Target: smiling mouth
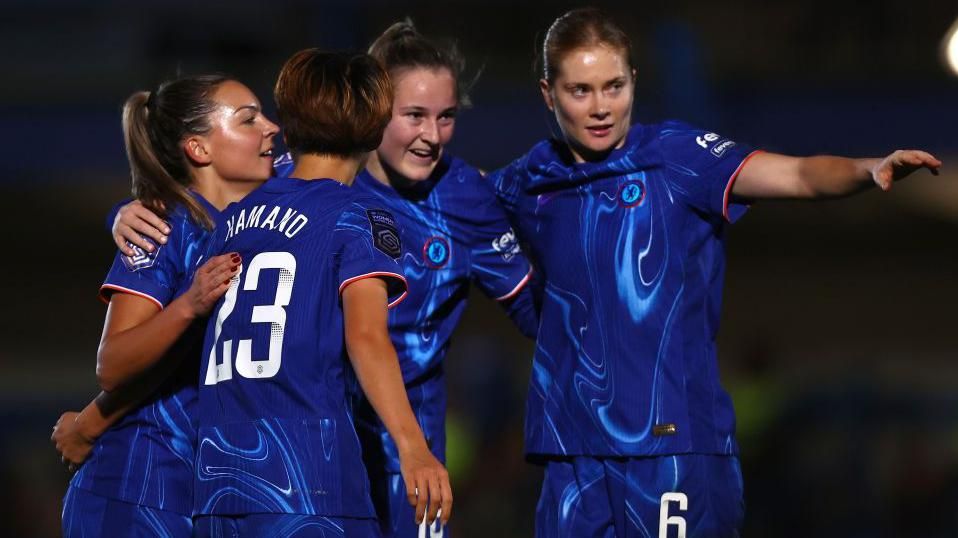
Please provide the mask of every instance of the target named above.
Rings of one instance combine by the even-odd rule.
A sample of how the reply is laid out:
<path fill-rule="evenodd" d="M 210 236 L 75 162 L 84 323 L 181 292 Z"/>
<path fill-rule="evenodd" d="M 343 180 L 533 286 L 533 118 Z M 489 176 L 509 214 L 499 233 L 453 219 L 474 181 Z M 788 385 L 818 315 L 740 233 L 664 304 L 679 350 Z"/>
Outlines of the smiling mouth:
<path fill-rule="evenodd" d="M 273 150 L 271 147 L 271 149 L 261 152 L 260 155 L 262 157 L 272 158 L 273 154 Z"/>
<path fill-rule="evenodd" d="M 419 159 L 432 161 L 435 157 L 434 156 L 434 152 L 430 150 L 416 149 L 411 149 L 407 151 Z"/>

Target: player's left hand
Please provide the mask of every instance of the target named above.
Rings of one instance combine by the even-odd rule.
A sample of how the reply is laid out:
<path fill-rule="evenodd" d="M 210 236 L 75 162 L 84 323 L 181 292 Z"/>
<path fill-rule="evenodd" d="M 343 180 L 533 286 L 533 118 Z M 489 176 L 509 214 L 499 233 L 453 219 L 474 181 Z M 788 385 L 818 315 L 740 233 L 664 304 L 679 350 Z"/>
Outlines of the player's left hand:
<path fill-rule="evenodd" d="M 79 413 L 72 411 L 64 412 L 55 425 L 51 436 L 51 440 L 61 456 L 61 462 L 73 473 L 88 457 L 93 448 L 94 440 L 82 433 L 77 420 Z"/>
<path fill-rule="evenodd" d="M 407 490 L 407 498 L 410 504 L 415 507 L 416 523 L 421 524 L 424 520 L 431 524 L 438 518 L 444 527 L 451 516 L 452 502 L 452 494 L 448 472 L 424 445 L 421 450 L 400 455 L 400 466 Z"/>
<path fill-rule="evenodd" d="M 873 180 L 882 190 L 887 191 L 891 188 L 893 183 L 922 168 L 927 168 L 933 175 L 938 175 L 942 162 L 929 153 L 918 150 L 897 150 L 885 158 L 873 168 L 872 173 Z"/>

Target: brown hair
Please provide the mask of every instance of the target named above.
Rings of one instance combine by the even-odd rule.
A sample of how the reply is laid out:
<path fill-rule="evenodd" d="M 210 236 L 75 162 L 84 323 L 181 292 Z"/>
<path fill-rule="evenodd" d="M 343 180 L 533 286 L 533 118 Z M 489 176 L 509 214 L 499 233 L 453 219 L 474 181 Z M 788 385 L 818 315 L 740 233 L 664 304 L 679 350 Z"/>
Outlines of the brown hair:
<path fill-rule="evenodd" d="M 475 80 L 467 82 L 462 79 L 465 68 L 465 59 L 454 42 L 438 43 L 420 34 L 409 18 L 391 25 L 371 44 L 368 53 L 382 63 L 395 79 L 400 70 L 415 68 L 447 69 L 451 74 L 456 84 L 456 99 L 460 106 L 467 107 L 472 104 L 468 93 Z"/>
<path fill-rule="evenodd" d="M 348 157 L 374 150 L 380 144 L 384 130 L 391 117 L 393 90 L 387 74 L 377 61 L 366 54 L 335 52 L 323 52 L 317 49 L 305 49 L 294 54 L 284 65 L 277 80 L 274 91 L 280 122 L 283 126 L 287 146 L 294 155 L 306 153 L 324 154 Z"/>
<path fill-rule="evenodd" d="M 132 194 L 151 210 L 165 217 L 178 206 L 184 207 L 195 222 L 209 229 L 213 226 L 211 217 L 189 192 L 192 181 L 186 156 L 181 146 L 182 139 L 191 134 L 206 134 L 212 129 L 207 117 L 218 107 L 212 96 L 221 84 L 233 79 L 224 75 L 198 75 L 166 81 L 154 92 L 139 91 L 130 96 L 124 104 L 122 120 L 125 144 L 132 176 Z"/>
<path fill-rule="evenodd" d="M 542 78 L 551 84 L 559 74 L 559 65 L 564 56 L 576 49 L 594 45 L 605 45 L 613 47 L 625 55 L 630 71 L 634 68 L 630 40 L 627 34 L 607 15 L 597 8 L 587 7 L 572 10 L 559 17 L 552 23 L 545 36 L 542 49 Z"/>

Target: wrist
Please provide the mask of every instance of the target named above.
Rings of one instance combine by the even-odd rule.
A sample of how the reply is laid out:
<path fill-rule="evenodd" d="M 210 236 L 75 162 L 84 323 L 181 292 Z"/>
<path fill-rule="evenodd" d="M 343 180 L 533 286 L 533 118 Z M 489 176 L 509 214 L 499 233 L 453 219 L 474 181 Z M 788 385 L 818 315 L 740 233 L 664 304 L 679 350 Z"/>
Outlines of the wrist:
<path fill-rule="evenodd" d="M 429 451 L 429 448 L 423 436 L 421 435 L 407 435 L 397 438 L 394 437 L 394 441 L 397 447 L 398 454 L 400 458 L 404 458 L 408 455 Z"/>
<path fill-rule="evenodd" d="M 876 178 L 881 167 L 884 162 L 884 158 L 866 158 L 858 160 L 860 172 L 860 174 L 869 180 L 873 180 Z"/>
<path fill-rule="evenodd" d="M 92 416 L 94 414 L 85 409 L 76 415 L 74 420 L 76 433 L 87 442 L 91 443 L 103 433 L 108 425 L 102 417 L 96 417 Z"/>
<path fill-rule="evenodd" d="M 190 323 L 199 316 L 196 310 L 192 305 L 192 301 L 188 300 L 189 291 L 188 291 L 170 303 L 166 308 L 179 318 Z"/>

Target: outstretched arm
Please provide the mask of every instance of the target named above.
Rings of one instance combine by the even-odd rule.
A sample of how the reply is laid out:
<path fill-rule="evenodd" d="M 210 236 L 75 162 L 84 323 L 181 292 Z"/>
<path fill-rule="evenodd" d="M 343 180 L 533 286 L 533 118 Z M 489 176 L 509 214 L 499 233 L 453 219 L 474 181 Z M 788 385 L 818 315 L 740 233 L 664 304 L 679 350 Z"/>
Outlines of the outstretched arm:
<path fill-rule="evenodd" d="M 929 153 L 918 150 L 898 150 L 883 158 L 855 159 L 829 156 L 795 157 L 771 153 L 757 153 L 744 164 L 733 187 L 732 193 L 737 197 L 755 200 L 781 198 L 805 199 L 842 197 L 851 195 L 876 185 L 887 192 L 893 183 L 922 168 L 926 168 L 937 175 L 942 163 Z"/>
<path fill-rule="evenodd" d="M 430 522 L 435 520 L 438 511 L 441 507 L 441 519 L 444 525 L 451 515 L 452 495 L 447 471 L 429 450 L 412 410 L 404 387 L 396 353 L 389 337 L 387 326 L 387 287 L 383 280 L 376 278 L 366 278 L 349 284 L 342 292 L 346 345 L 350 359 L 362 389 L 398 447 L 402 474 L 404 478 L 410 503 L 416 507 L 416 522 L 421 523 L 425 514 Z M 428 498 L 428 514 L 426 503 Z"/>

